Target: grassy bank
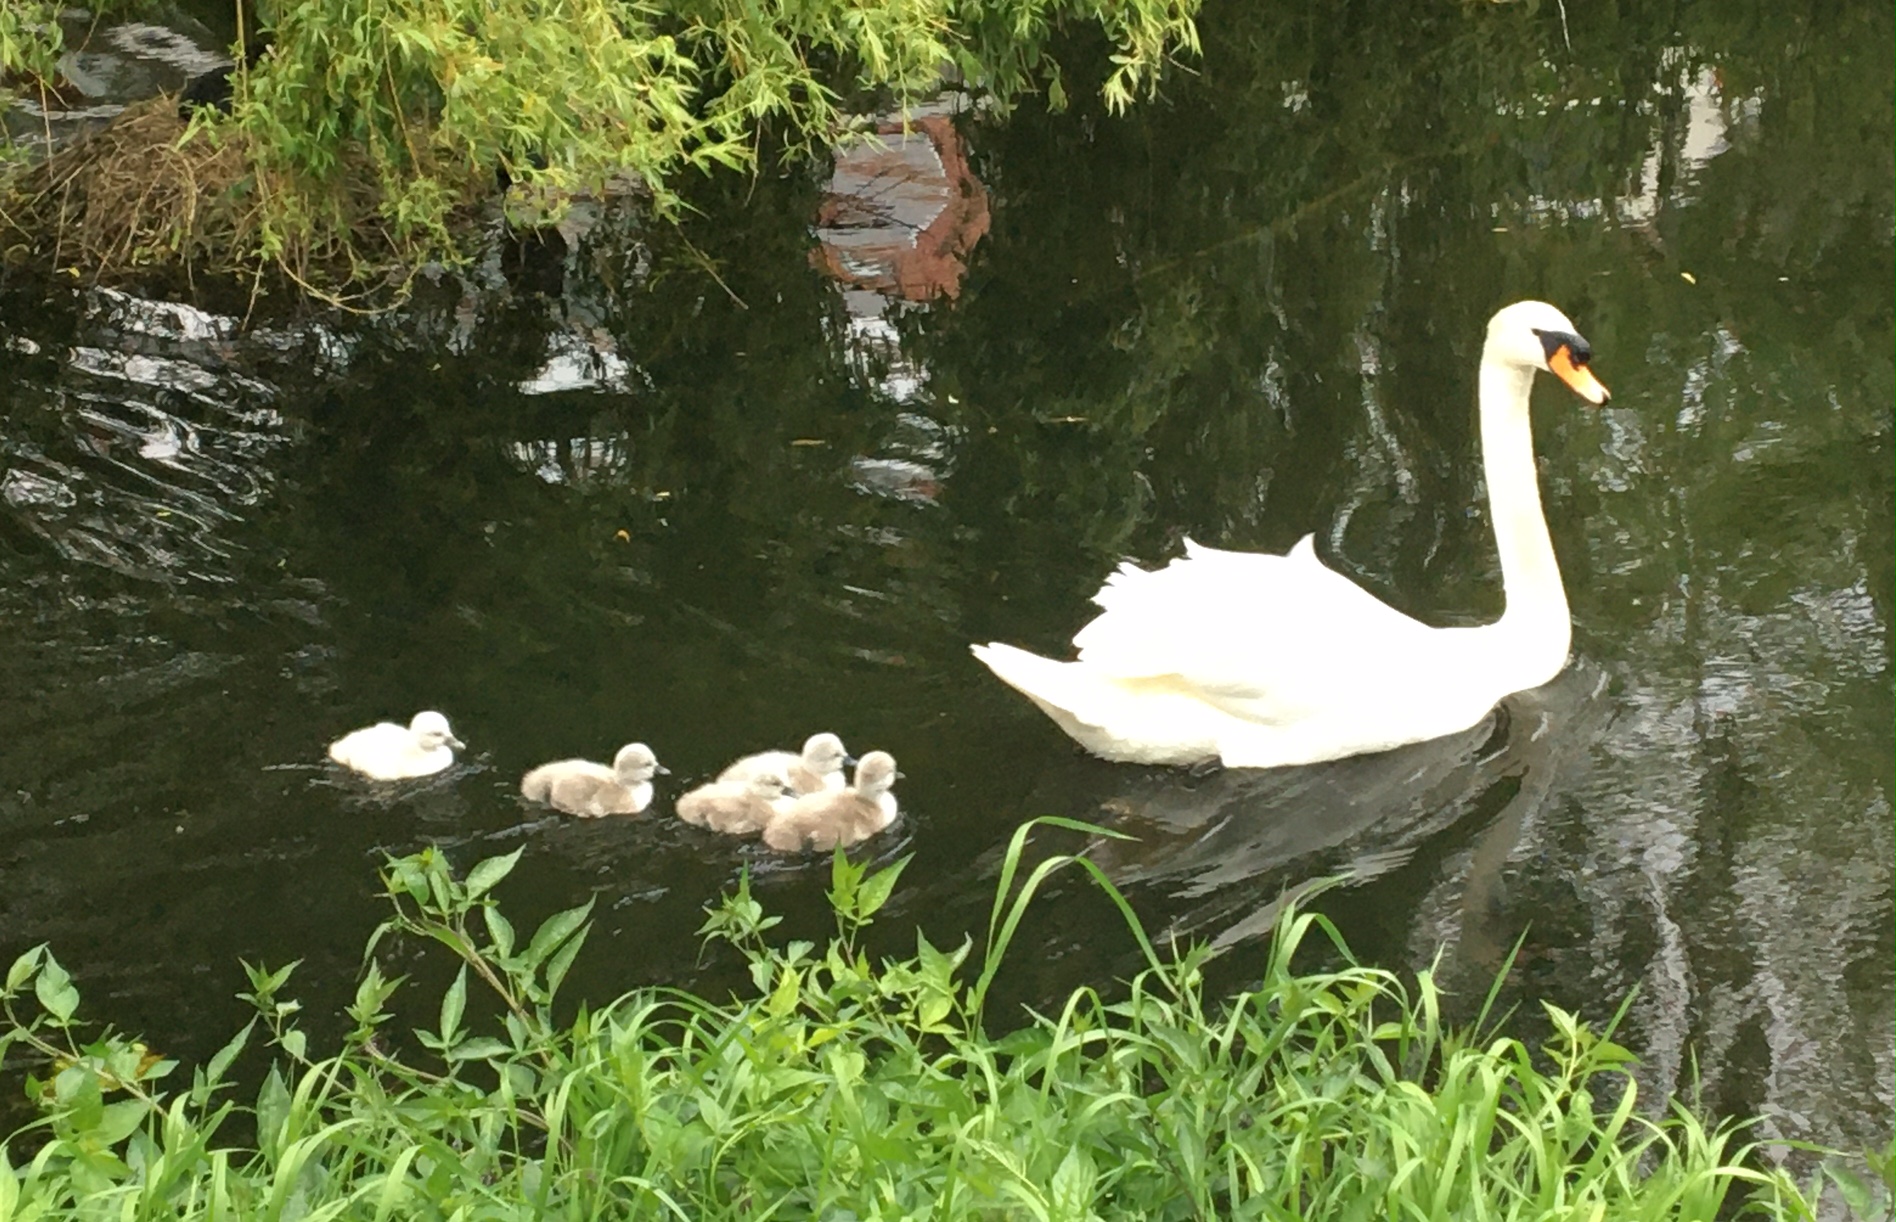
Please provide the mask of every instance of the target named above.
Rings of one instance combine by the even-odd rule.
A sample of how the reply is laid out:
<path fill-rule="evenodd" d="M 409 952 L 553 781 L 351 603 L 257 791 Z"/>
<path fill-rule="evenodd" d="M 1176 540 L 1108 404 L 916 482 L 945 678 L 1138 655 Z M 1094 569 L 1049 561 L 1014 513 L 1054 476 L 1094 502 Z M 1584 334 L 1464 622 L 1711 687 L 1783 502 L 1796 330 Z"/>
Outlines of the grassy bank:
<path fill-rule="evenodd" d="M 517 934 L 491 895 L 516 857 L 485 860 L 458 880 L 434 850 L 390 862 L 383 873 L 394 915 L 372 937 L 346 1035 L 336 1049 L 313 1048 L 286 993 L 292 970 L 249 969 L 257 1017 L 210 1061 L 188 1073 L 124 1037 L 83 1032 L 74 984 L 46 950 L 25 954 L 6 976 L 0 1053 L 36 1067 L 26 1086 L 42 1117 L 7 1142 L 0 1218 L 485 1219 L 517 1218 L 1104 1217 L 1707 1219 L 1742 1208 L 1773 1217 L 1810 1217 L 1810 1202 L 1786 1176 L 1758 1170 L 1735 1131 L 1638 1097 L 1625 1051 L 1561 1012 L 1546 1048 L 1448 1029 L 1427 973 L 1411 988 L 1373 967 L 1299 974 L 1290 967 L 1300 941 L 1337 935 L 1318 915 L 1287 910 L 1256 986 L 1217 1002 L 1203 995 L 1200 955 L 1160 956 L 1107 882 L 1149 964 L 1112 999 L 1083 989 L 1042 1015 L 987 1014 L 986 993 L 1039 884 L 1071 858 L 1022 867 L 1028 824 L 1007 854 L 978 971 L 965 945 L 877 963 L 858 950 L 859 934 L 896 888 L 900 866 L 873 875 L 838 858 L 830 886 L 838 930 L 827 946 L 770 944 L 771 919 L 742 886 L 710 911 L 703 933 L 741 949 L 755 989 L 726 1001 L 645 989 L 555 1023 L 554 995 L 587 936 L 587 908 L 552 915 L 530 937 Z M 374 952 L 387 938 L 430 938 L 460 965 L 431 1030 L 397 1030 L 386 1008 L 402 982 L 379 972 Z M 262 1089 L 240 1102 L 230 1080 L 241 1058 L 261 1058 Z"/>

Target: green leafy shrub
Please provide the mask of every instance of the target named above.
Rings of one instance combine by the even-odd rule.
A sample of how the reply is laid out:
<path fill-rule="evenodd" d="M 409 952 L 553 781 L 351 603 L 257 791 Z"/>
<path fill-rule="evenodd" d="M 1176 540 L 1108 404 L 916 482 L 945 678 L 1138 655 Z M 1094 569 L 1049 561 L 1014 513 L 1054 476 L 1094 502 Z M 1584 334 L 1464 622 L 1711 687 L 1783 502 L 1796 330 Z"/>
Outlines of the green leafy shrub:
<path fill-rule="evenodd" d="M 361 280 L 376 271 L 462 257 L 468 209 L 495 192 L 497 175 L 519 185 L 517 213 L 544 220 L 575 193 L 605 193 L 636 184 L 662 210 L 676 205 L 672 184 L 681 171 L 754 165 L 766 134 L 791 151 L 829 144 L 848 132 L 845 104 L 883 98 L 904 106 L 940 85 L 944 71 L 957 73 L 1004 105 L 1029 89 L 1065 90 L 1047 47 L 1058 29 L 1090 22 L 1111 41 L 1113 67 L 1101 87 L 1107 105 L 1120 109 L 1153 85 L 1168 54 L 1197 50 L 1194 0 L 641 0 L 281 0 L 260 4 L 271 48 L 255 65 L 236 73 L 233 114 L 203 113 L 185 139 L 239 148 L 241 171 L 200 189 L 253 202 L 256 206 L 206 210 L 244 219 L 218 237 L 224 262 L 271 258 L 298 276 Z M 34 3 L 15 13 L 0 5 L 0 69 L 47 74 L 59 46 L 51 6 Z M 129 169 L 111 181 L 137 181 Z"/>
<path fill-rule="evenodd" d="M 1749 1168 L 1729 1126 L 1709 1127 L 1677 1104 L 1653 1120 L 1626 1073 L 1629 1054 L 1564 1013 L 1552 1012 L 1556 1035 L 1539 1054 L 1506 1037 L 1474 1039 L 1444 1028 L 1430 975 L 1408 992 L 1391 974 L 1349 962 L 1336 971 L 1295 974 L 1290 960 L 1313 931 L 1343 947 L 1323 918 L 1291 908 L 1281 917 L 1260 983 L 1214 1007 L 1203 997 L 1201 952 L 1161 959 L 1112 887 L 1083 859 L 1051 857 L 1020 878 L 1030 823 L 1016 835 L 1005 860 L 979 972 L 969 971 L 970 943 L 876 963 L 858 948 L 858 935 L 891 896 L 905 862 L 875 874 L 836 856 L 830 893 L 839 928 L 827 947 L 766 941 L 774 921 L 742 885 L 711 912 L 702 932 L 742 949 L 753 991 L 725 1002 L 653 988 L 555 1022 L 553 998 L 587 935 L 587 906 L 555 914 L 523 940 L 491 896 L 519 855 L 490 859 L 457 880 L 436 850 L 389 862 L 383 876 L 395 914 L 374 934 L 341 1047 L 317 1056 L 283 996 L 292 968 L 249 970 L 256 1018 L 173 1096 L 160 1086 L 177 1067 L 122 1036 L 81 1037 L 74 984 L 43 948 L 18 959 L 6 979 L 4 1050 L 37 1054 L 47 1076 L 27 1082 L 42 1119 L 14 1137 L 0 1179 L 0 1219 L 28 1218 L 1025 1217 L 1712 1219 L 1747 1193 L 1746 1209 L 1777 1217 L 1807 1217 L 1811 1204 L 1785 1176 Z M 985 997 L 1034 893 L 1050 873 L 1078 861 L 1122 908 L 1148 962 L 1117 1001 L 1085 989 L 998 1037 L 985 1031 Z M 373 952 L 390 935 L 438 941 L 461 967 L 441 997 L 436 1028 L 398 1035 L 386 1007 L 401 982 L 380 973 Z M 260 1033 L 274 1051 L 253 1105 L 238 1107 L 228 1075 Z M 492 994 L 498 1019 L 470 1022 L 470 981 Z M 225 1136 L 242 1110 L 255 1141 Z"/>

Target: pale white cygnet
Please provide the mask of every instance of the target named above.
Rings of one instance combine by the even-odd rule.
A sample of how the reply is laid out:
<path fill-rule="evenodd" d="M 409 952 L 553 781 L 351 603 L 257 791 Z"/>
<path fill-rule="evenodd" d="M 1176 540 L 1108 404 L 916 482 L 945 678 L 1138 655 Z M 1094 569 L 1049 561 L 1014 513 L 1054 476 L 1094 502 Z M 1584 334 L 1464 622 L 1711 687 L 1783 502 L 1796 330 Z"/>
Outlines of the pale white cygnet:
<path fill-rule="evenodd" d="M 667 772 L 646 744 L 634 742 L 619 749 L 610 767 L 582 759 L 559 760 L 532 769 L 521 779 L 521 795 L 531 801 L 544 802 L 565 813 L 586 817 L 640 813 L 650 805 L 653 795 L 652 777 Z"/>
<path fill-rule="evenodd" d="M 854 786 L 841 791 L 810 794 L 797 798 L 787 811 L 772 820 L 763 832 L 764 843 L 777 851 L 825 850 L 857 844 L 891 825 L 899 809 L 890 788 L 899 775 L 892 755 L 876 750 L 865 755 L 857 766 Z"/>
<path fill-rule="evenodd" d="M 417 713 L 407 727 L 387 721 L 353 731 L 328 745 L 328 756 L 338 764 L 376 780 L 394 780 L 430 775 L 448 768 L 454 761 L 454 749 L 466 747 L 452 732 L 445 716 L 432 710 Z"/>
<path fill-rule="evenodd" d="M 788 782 L 781 772 L 761 769 L 747 778 L 737 781 L 718 780 L 695 789 L 680 797 L 674 807 L 678 816 L 684 822 L 732 835 L 752 835 L 766 827 L 774 818 L 788 810 L 796 799 L 788 790 Z"/>
<path fill-rule="evenodd" d="M 790 788 L 798 795 L 842 790 L 847 782 L 842 769 L 851 761 L 838 735 L 826 732 L 813 735 L 804 744 L 800 755 L 778 750 L 765 752 L 742 758 L 728 766 L 716 779 L 721 783 L 742 783 L 759 774 L 780 774 L 788 780 Z"/>

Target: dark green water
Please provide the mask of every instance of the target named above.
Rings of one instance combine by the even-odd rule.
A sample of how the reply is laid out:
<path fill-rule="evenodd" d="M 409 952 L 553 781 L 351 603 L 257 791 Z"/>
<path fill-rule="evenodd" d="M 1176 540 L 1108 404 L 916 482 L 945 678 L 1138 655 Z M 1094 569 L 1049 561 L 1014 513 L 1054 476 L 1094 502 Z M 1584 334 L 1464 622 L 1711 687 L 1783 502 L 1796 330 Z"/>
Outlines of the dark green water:
<path fill-rule="evenodd" d="M 732 985 L 730 965 L 695 941 L 702 906 L 749 864 L 796 933 L 819 930 L 825 869 L 783 864 L 660 818 L 579 825 L 522 807 L 513 786 L 530 764 L 646 739 L 687 784 L 741 752 L 827 728 L 901 760 L 906 818 L 877 848 L 915 858 L 880 926 L 889 947 L 981 930 L 999 850 L 1021 819 L 1050 812 L 1114 824 L 1142 839 L 1094 848 L 1153 928 L 1221 942 L 1234 979 L 1259 961 L 1256 936 L 1284 889 L 1332 873 L 1352 881 L 1318 901 L 1368 959 L 1441 971 L 1470 1007 L 1517 937 L 1526 945 L 1505 992 L 1530 1026 L 1542 999 L 1603 1019 L 1635 991 L 1626 1032 L 1655 1088 L 1702 1082 L 1712 1107 L 1766 1117 L 1763 1134 L 1852 1145 L 1888 1139 L 1892 1104 L 1892 24 L 1887 8 L 1602 7 L 1539 8 L 1214 6 L 1204 62 L 1141 112 L 961 120 L 992 218 L 955 300 L 863 321 L 811 259 L 824 172 L 702 183 L 683 233 L 602 227 L 569 258 L 516 251 L 392 316 L 206 331 L 208 317 L 13 277 L 0 301 L 0 955 L 51 940 L 99 1015 L 200 1056 L 238 1021 L 236 959 L 303 960 L 300 991 L 320 1017 L 351 987 L 383 853 L 443 842 L 460 861 L 525 847 L 504 897 L 520 921 L 595 895 L 599 925 L 568 989 L 597 998 L 643 982 Z M 1166 560 L 1182 539 L 1279 550 L 1313 529 L 1326 555 L 1377 593 L 1437 624 L 1494 616 L 1501 595 L 1474 449 L 1474 367 L 1487 314 L 1524 295 L 1558 302 L 1590 337 L 1614 402 L 1597 414 L 1544 386 L 1536 409 L 1545 498 L 1577 625 L 1571 671 L 1461 738 L 1309 770 L 1194 778 L 1091 762 L 965 653 L 988 638 L 1060 651 L 1114 562 Z M 1108 906 L 1075 881 L 1043 903 L 1009 980 L 1022 1000 L 1129 971 L 1131 945 Z M 442 708 L 472 749 L 441 778 L 377 791 L 330 770 L 321 747 L 346 728 Z"/>

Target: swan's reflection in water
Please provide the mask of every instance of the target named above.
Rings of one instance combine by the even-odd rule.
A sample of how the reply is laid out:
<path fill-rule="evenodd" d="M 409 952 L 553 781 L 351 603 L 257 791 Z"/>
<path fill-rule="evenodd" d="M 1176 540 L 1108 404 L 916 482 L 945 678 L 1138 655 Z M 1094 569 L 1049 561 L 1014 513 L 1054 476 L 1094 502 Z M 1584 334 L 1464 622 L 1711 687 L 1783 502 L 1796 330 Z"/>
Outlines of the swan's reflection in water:
<path fill-rule="evenodd" d="M 1426 853 L 1446 859 L 1454 849 L 1464 849 L 1460 941 L 1463 959 L 1494 969 L 1518 935 L 1506 915 L 1501 873 L 1524 827 L 1584 762 L 1606 713 L 1604 674 L 1582 662 L 1541 688 L 1512 696 L 1469 731 L 1381 753 L 1304 767 L 1260 770 L 1231 769 L 1200 777 L 1181 770 L 1133 770 L 1077 758 L 1070 769 L 1041 778 L 1038 795 L 1063 790 L 1065 808 L 1135 839 L 1092 838 L 1084 850 L 1119 886 L 1165 916 L 1159 932 L 1225 949 L 1269 932 L 1283 901 L 1330 877 L 1352 887 L 1383 877 Z"/>

